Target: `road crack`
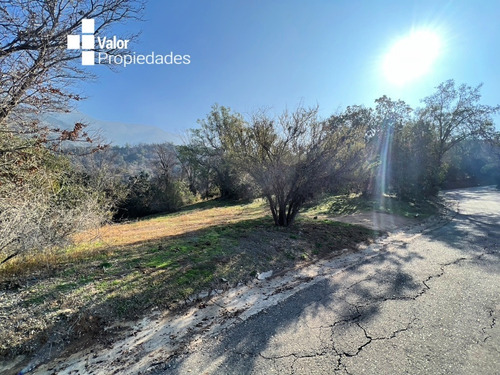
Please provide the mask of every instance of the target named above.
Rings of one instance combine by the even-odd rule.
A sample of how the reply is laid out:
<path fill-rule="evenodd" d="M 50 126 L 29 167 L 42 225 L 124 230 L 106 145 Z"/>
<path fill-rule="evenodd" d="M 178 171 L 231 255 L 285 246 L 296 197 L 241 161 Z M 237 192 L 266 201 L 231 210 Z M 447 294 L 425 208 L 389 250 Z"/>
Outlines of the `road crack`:
<path fill-rule="evenodd" d="M 367 347 L 371 344 L 376 341 L 389 340 L 396 338 L 398 335 L 411 329 L 413 325 L 418 319 L 414 318 L 409 322 L 407 323 L 405 327 L 395 330 L 387 336 L 377 337 L 370 335 L 368 331 L 359 321 L 359 316 L 352 321 L 356 327 L 358 327 L 362 331 L 366 341 L 364 342 L 356 348 L 354 354 L 346 351 L 340 350 L 336 347 L 334 342 L 332 346 L 334 351 L 338 358 L 337 363 L 335 370 L 344 370 L 346 374 L 349 374 L 347 367 L 347 365 L 342 361 L 346 358 L 352 358 L 357 356 Z"/>
<path fill-rule="evenodd" d="M 265 356 L 260 351 L 257 355 L 264 359 L 269 360 L 273 360 L 287 358 L 293 357 L 297 359 L 306 358 L 313 358 L 323 356 L 329 353 L 325 350 L 321 352 L 317 352 L 313 354 L 302 354 L 292 353 L 284 355 L 272 356 Z M 238 353 L 236 354 L 245 355 L 249 355 L 249 353 Z"/>
<path fill-rule="evenodd" d="M 487 326 L 482 328 L 481 330 L 486 336 L 483 340 L 483 342 L 485 342 L 492 337 L 485 332 L 488 330 L 492 330 L 496 324 L 496 318 L 494 315 L 494 310 L 490 309 L 488 312 L 490 320 L 490 324 Z"/>

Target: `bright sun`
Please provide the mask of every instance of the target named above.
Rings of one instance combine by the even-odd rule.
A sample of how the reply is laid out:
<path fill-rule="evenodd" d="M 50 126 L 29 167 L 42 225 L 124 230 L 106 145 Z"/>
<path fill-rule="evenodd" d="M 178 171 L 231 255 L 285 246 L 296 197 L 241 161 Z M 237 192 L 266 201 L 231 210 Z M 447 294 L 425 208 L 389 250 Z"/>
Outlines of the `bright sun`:
<path fill-rule="evenodd" d="M 391 48 L 385 57 L 383 63 L 383 67 L 386 78 L 391 82 L 398 85 L 402 85 L 410 82 L 428 73 L 439 55 L 441 47 L 441 41 L 437 34 L 431 31 L 425 30 L 411 32 L 412 33 L 396 42 Z"/>

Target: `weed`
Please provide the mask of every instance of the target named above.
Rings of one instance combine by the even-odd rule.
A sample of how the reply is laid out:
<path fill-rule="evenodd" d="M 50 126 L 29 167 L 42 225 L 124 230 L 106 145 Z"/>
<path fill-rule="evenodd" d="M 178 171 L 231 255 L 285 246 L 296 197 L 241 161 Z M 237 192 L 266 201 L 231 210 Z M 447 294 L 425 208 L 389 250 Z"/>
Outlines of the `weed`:
<path fill-rule="evenodd" d="M 93 282 L 95 277 L 94 275 L 86 275 L 82 277 L 78 280 L 79 285 L 80 284 L 87 284 Z"/>
<path fill-rule="evenodd" d="M 147 263 L 146 264 L 147 267 L 158 268 L 168 268 L 176 265 L 176 264 L 173 259 L 169 259 L 168 255 L 164 256 L 162 256 L 156 257 L 152 259 Z"/>
<path fill-rule="evenodd" d="M 28 307 L 31 305 L 40 305 L 45 302 L 46 298 L 46 295 L 37 295 L 35 296 L 30 298 L 26 300 L 25 301 L 25 306 Z"/>
<path fill-rule="evenodd" d="M 78 285 L 78 284 L 74 282 L 69 282 L 67 283 L 63 283 L 56 286 L 55 290 L 62 293 L 75 289 Z"/>
<path fill-rule="evenodd" d="M 194 268 L 189 270 L 177 279 L 177 285 L 186 285 L 198 283 L 202 283 L 213 280 L 213 273 L 214 269 L 211 267 L 206 268 L 202 267 L 197 267 L 199 268 Z"/>

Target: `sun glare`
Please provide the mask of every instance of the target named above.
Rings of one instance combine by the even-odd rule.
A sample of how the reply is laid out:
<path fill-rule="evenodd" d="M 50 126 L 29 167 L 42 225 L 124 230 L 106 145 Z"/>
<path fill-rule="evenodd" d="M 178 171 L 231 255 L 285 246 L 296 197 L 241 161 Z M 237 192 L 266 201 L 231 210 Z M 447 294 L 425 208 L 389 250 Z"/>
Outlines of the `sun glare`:
<path fill-rule="evenodd" d="M 389 81 L 394 84 L 401 85 L 408 83 L 427 74 L 431 69 L 440 52 L 441 46 L 441 41 L 438 35 L 434 32 L 427 30 L 413 31 L 411 34 L 397 41 L 391 48 L 385 57 L 383 63 L 384 74 Z"/>

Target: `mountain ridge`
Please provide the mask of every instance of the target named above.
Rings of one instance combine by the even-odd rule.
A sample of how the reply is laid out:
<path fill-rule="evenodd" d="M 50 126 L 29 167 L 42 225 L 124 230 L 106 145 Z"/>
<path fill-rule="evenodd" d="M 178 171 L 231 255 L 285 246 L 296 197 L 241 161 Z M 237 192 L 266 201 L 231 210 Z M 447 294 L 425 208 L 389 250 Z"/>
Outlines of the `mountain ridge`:
<path fill-rule="evenodd" d="M 68 113 L 56 112 L 48 113 L 42 116 L 42 122 L 53 127 L 57 127 L 63 129 L 68 129 L 73 128 L 74 124 L 80 122 L 87 125 L 86 131 L 90 134 L 98 134 L 103 140 L 117 146 L 146 144 L 170 142 L 176 144 L 181 144 L 181 137 L 176 134 L 168 132 L 158 127 L 152 125 L 132 124 L 115 121 L 109 121 L 97 119 L 78 111 L 73 111 Z"/>

